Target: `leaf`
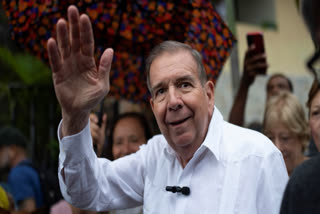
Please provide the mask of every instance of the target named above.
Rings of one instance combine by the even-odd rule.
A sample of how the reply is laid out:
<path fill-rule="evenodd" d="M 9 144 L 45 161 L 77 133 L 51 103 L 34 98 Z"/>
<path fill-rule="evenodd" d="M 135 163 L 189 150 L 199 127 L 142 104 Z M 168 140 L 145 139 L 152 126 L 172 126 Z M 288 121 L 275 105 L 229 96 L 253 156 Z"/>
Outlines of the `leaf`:
<path fill-rule="evenodd" d="M 28 54 L 22 53 L 14 54 L 8 49 L 0 47 L 0 63 L 7 69 L 1 69 L 3 74 L 0 76 L 6 75 L 6 81 L 15 81 L 15 76 L 19 77 L 20 81 L 27 85 L 33 85 L 35 84 L 40 85 L 44 85 L 51 84 L 51 73 L 47 65 L 37 58 Z M 11 74 L 10 72 L 14 72 L 16 75 Z"/>

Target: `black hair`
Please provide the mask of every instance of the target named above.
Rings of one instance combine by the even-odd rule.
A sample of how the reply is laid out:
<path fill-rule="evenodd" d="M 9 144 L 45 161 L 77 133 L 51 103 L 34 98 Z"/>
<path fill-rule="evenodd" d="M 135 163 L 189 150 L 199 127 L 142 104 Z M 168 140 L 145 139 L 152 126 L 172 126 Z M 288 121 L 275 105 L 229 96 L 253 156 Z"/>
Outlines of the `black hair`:
<path fill-rule="evenodd" d="M 268 85 L 271 80 L 272 79 L 276 77 L 281 77 L 287 80 L 287 81 L 289 88 L 289 89 L 292 94 L 294 90 L 292 82 L 288 77 L 280 73 L 276 73 L 272 75 L 271 75 L 267 83 L 267 88 L 268 86 Z"/>
<path fill-rule="evenodd" d="M 15 145 L 24 148 L 26 148 L 27 144 L 27 140 L 26 138 L 19 129 L 10 126 L 6 126 L 0 129 L 0 147 L 5 146 Z"/>

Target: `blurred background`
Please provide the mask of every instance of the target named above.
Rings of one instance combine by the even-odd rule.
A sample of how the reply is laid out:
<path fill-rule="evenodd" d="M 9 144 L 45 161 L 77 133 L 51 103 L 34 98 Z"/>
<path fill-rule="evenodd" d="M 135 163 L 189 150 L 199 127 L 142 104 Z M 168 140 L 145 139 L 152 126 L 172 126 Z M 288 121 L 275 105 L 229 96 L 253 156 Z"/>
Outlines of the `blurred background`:
<path fill-rule="evenodd" d="M 243 68 L 244 55 L 247 48 L 246 34 L 249 32 L 262 32 L 264 36 L 265 49 L 269 66 L 266 76 L 258 76 L 250 88 L 246 108 L 245 125 L 256 121 L 262 123 L 266 95 L 265 88 L 266 82 L 271 75 L 275 73 L 282 73 L 289 77 L 293 83 L 294 89 L 294 93 L 307 110 L 305 105 L 312 82 L 312 75 L 305 66 L 306 62 L 315 50 L 311 40 L 298 9 L 298 4 L 296 0 L 236 0 L 228 4 L 229 1 L 221 1 L 227 12 L 231 11 L 231 18 L 227 19 L 228 25 L 232 30 L 238 41 L 236 47 L 233 48 L 232 56 L 230 57 L 225 65 L 217 83 L 215 92 L 216 98 L 216 104 L 227 121 L 239 82 Z M 233 4 L 232 10 L 228 8 L 230 4 Z"/>

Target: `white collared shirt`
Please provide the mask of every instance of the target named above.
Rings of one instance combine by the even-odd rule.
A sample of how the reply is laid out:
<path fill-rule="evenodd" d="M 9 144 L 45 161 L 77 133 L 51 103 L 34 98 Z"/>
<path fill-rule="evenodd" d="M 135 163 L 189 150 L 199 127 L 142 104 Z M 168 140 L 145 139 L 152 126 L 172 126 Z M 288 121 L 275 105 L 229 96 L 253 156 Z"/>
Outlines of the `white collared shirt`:
<path fill-rule="evenodd" d="M 245 214 L 278 214 L 282 197 L 288 178 L 287 171 L 281 153 L 268 138 L 257 132 L 239 127 L 224 121 L 218 109 L 215 107 L 206 138 L 193 157 L 183 169 L 174 151 L 168 144 L 163 135 L 158 135 L 149 140 L 147 145 L 141 146 L 138 152 L 112 162 L 103 158 L 97 158 L 93 150 L 89 124 L 78 134 L 71 136 L 65 137 L 60 141 L 59 176 L 61 190 L 66 200 L 78 207 L 94 210 L 120 209 L 137 206 L 143 204 L 144 214 L 155 213 L 181 213 L 186 214 L 190 213 Z M 190 188 L 190 195 L 186 196 L 180 193 L 173 193 L 165 190 L 166 186 L 186 186 Z"/>

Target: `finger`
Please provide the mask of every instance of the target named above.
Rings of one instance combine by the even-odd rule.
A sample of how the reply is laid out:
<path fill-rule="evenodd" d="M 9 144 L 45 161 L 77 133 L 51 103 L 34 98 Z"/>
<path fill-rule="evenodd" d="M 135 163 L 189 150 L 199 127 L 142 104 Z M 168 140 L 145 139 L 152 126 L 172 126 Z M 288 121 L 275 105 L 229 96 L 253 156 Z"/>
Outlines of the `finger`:
<path fill-rule="evenodd" d="M 79 12 L 77 8 L 73 5 L 71 5 L 68 9 L 68 18 L 70 26 L 70 31 L 71 51 L 74 52 L 78 52 L 80 49 L 80 33 L 79 16 Z"/>
<path fill-rule="evenodd" d="M 90 122 L 92 122 L 96 124 L 97 122 L 98 124 L 98 118 L 96 114 L 92 113 L 90 115 Z"/>
<path fill-rule="evenodd" d="M 266 60 L 266 55 L 264 54 L 256 54 L 258 55 L 254 55 L 248 58 L 247 58 L 245 63 L 249 64 L 253 64 L 259 62 L 265 62 Z"/>
<path fill-rule="evenodd" d="M 91 135 L 94 142 L 96 143 L 97 139 L 98 139 L 98 132 L 96 130 L 92 130 Z"/>
<path fill-rule="evenodd" d="M 268 64 L 264 63 L 258 63 L 256 64 L 251 66 L 247 66 L 249 67 L 247 68 L 250 76 L 254 76 L 258 74 L 265 73 L 268 67 Z"/>
<path fill-rule="evenodd" d="M 104 113 L 103 116 L 102 120 L 102 124 L 101 129 L 104 131 L 106 129 L 107 119 L 107 114 Z"/>
<path fill-rule="evenodd" d="M 64 59 L 70 56 L 70 44 L 68 32 L 67 24 L 65 20 L 60 18 L 57 24 L 57 40 L 60 53 L 63 59 Z"/>
<path fill-rule="evenodd" d="M 91 135 L 94 141 L 97 141 L 99 138 L 99 133 L 100 127 L 99 127 L 95 124 L 94 123 L 91 125 L 90 126 Z"/>
<path fill-rule="evenodd" d="M 99 77 L 104 80 L 107 87 L 107 92 L 109 89 L 109 75 L 111 67 L 113 56 L 113 49 L 109 48 L 105 50 L 101 57 L 99 67 L 98 73 L 99 71 Z"/>
<path fill-rule="evenodd" d="M 90 20 L 88 16 L 84 14 L 82 14 L 80 18 L 80 34 L 81 52 L 85 55 L 91 57 L 93 57 L 94 49 L 94 40 L 92 28 Z"/>
<path fill-rule="evenodd" d="M 49 60 L 50 66 L 53 73 L 54 73 L 58 72 L 61 68 L 62 64 L 61 65 L 61 60 L 58 48 L 55 39 L 51 38 L 50 38 L 47 43 L 47 47 Z"/>
<path fill-rule="evenodd" d="M 259 63 L 258 63 L 252 66 L 253 69 L 264 69 L 268 67 L 268 64 L 263 62 Z"/>
<path fill-rule="evenodd" d="M 96 132 L 101 128 L 96 124 L 98 123 L 90 123 L 90 128 L 92 131 Z"/>

